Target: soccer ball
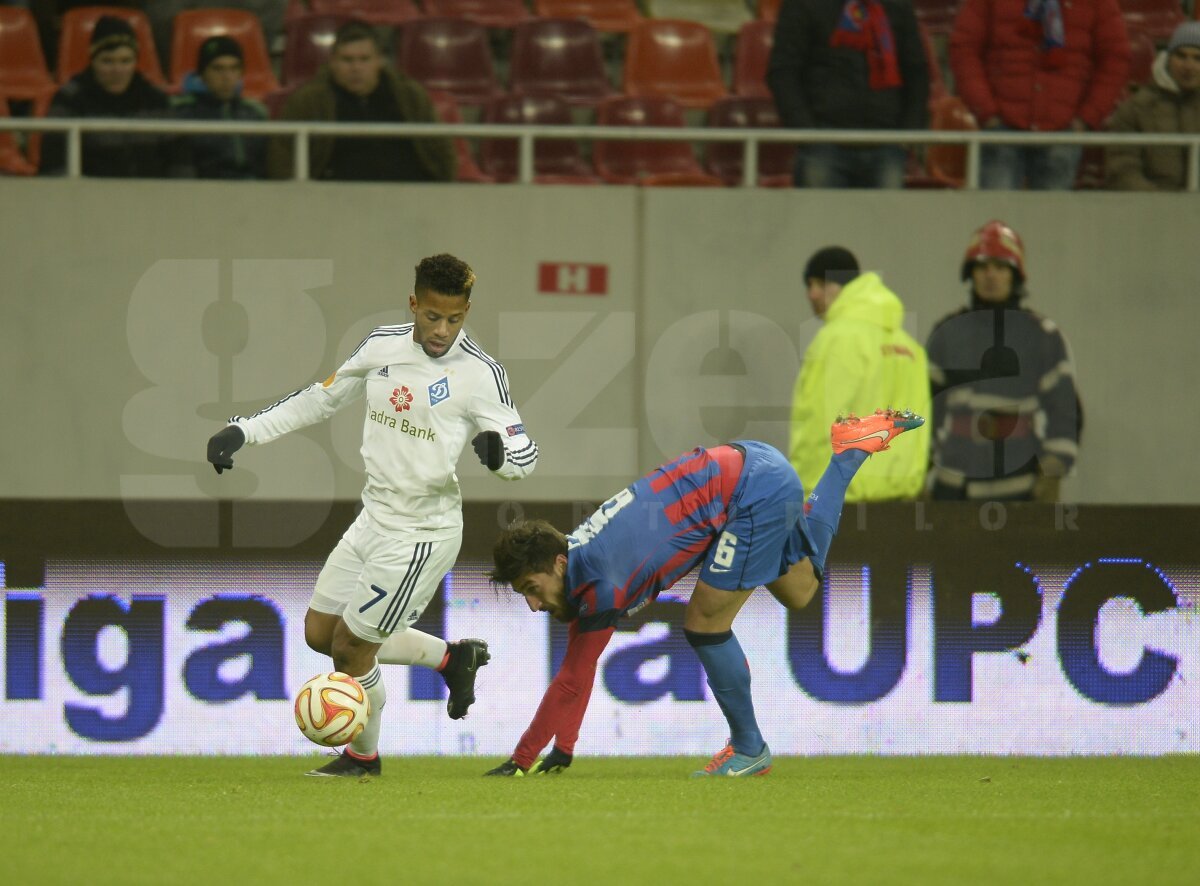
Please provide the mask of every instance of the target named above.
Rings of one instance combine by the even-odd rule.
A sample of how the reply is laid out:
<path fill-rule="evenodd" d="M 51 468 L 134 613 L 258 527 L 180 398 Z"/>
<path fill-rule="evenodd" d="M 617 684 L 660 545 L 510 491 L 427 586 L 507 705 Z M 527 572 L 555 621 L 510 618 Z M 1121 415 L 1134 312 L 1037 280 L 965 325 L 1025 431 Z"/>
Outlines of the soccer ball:
<path fill-rule="evenodd" d="M 314 743 L 328 747 L 338 747 L 348 744 L 364 729 L 371 712 L 371 705 L 364 689 L 354 678 L 342 672 L 331 672 L 315 676 L 303 685 L 296 696 L 294 707 L 295 718 L 300 731 Z"/>

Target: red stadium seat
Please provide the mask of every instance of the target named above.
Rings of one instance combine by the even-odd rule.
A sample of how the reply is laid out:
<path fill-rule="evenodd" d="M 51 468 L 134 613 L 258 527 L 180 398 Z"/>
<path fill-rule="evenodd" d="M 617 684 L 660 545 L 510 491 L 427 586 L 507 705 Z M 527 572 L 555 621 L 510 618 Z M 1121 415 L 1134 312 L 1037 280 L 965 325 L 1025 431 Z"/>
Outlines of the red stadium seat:
<path fill-rule="evenodd" d="M 345 16 L 381 26 L 400 26 L 423 15 L 414 0 L 308 0 L 308 14 L 331 16 Z M 293 11 L 294 7 L 289 6 L 287 19 L 302 17 L 304 13 L 303 8 Z"/>
<path fill-rule="evenodd" d="M 757 18 L 773 22 L 777 20 L 779 10 L 782 0 L 758 0 L 756 10 L 757 14 Z"/>
<path fill-rule="evenodd" d="M 543 184 L 596 184 L 600 181 L 590 170 L 585 162 L 578 141 L 563 139 L 543 139 L 534 142 L 534 166 L 536 181 Z M 487 106 L 485 121 L 491 123 L 570 125 L 572 121 L 570 108 L 563 100 L 552 96 L 515 95 L 498 97 Z M 480 168 L 497 182 L 510 182 L 519 176 L 518 143 L 515 139 L 481 139 L 480 150 Z"/>
<path fill-rule="evenodd" d="M 958 188 L 962 186 L 965 177 L 966 147 L 961 145 L 930 144 L 926 150 L 926 165 L 930 177 L 943 186 Z M 936 131 L 975 131 L 979 129 L 976 119 L 959 97 L 946 96 L 934 104 L 931 113 L 931 128 Z"/>
<path fill-rule="evenodd" d="M 1158 43 L 1166 43 L 1176 27 L 1186 19 L 1180 0 L 1118 0 L 1126 25 L 1127 31 L 1144 33 Z"/>
<path fill-rule="evenodd" d="M 36 174 L 38 168 L 22 154 L 12 132 L 6 131 L 0 131 L 0 174 L 7 175 L 32 176 Z M 9 118 L 9 111 L 7 102 L 0 98 L 0 118 Z"/>
<path fill-rule="evenodd" d="M 528 20 L 530 16 L 523 0 L 423 0 L 423 7 L 427 15 L 433 17 L 462 18 L 487 28 L 504 29 L 511 29 L 521 22 Z"/>
<path fill-rule="evenodd" d="M 312 15 L 285 20 L 286 41 L 281 64 L 281 75 L 283 83 L 288 85 L 302 83 L 312 78 L 328 59 L 331 52 L 336 31 L 345 23 L 354 20 L 344 15 Z"/>
<path fill-rule="evenodd" d="M 302 83 L 291 83 L 274 92 L 268 94 L 261 99 L 268 112 L 270 119 L 280 119 L 283 108 L 289 98 L 299 87 Z"/>
<path fill-rule="evenodd" d="M 697 23 L 677 20 L 647 19 L 633 29 L 628 36 L 624 75 L 624 91 L 628 96 L 667 97 L 687 108 L 707 108 L 715 101 L 728 95 L 717 56 L 714 39 L 708 29 Z"/>
<path fill-rule="evenodd" d="M 502 92 L 496 73 L 486 30 L 479 24 L 462 19 L 446 18 L 425 18 L 412 21 L 401 30 L 398 37 L 396 54 L 399 67 L 429 89 L 447 92 L 460 104 L 483 105 Z"/>
<path fill-rule="evenodd" d="M 596 140 L 593 146 L 593 161 L 596 171 L 605 182 L 616 184 L 634 184 L 658 186 L 722 186 L 720 179 L 703 171 L 696 159 L 691 145 L 683 141 L 661 142 L 640 141 Z M 621 126 L 682 127 L 685 121 L 682 108 L 667 97 L 652 97 L 617 96 L 606 100 L 597 107 L 597 121 L 599 125 Z"/>
<path fill-rule="evenodd" d="M 769 97 L 771 94 L 765 79 L 770 54 L 773 43 L 774 22 L 758 19 L 747 23 L 739 30 L 734 47 L 733 90 L 735 95 L 756 97 Z"/>
<path fill-rule="evenodd" d="M 510 89 L 515 94 L 556 96 L 572 104 L 593 106 L 614 93 L 608 78 L 599 37 L 596 31 L 584 21 L 571 19 L 535 19 L 515 27 L 510 60 Z"/>
<path fill-rule="evenodd" d="M 779 117 L 772 99 L 761 97 L 733 96 L 715 102 L 708 114 L 708 126 L 762 129 L 779 127 Z M 795 146 L 787 144 L 761 144 L 758 148 L 758 185 L 768 187 L 791 187 L 793 180 L 793 161 Z M 705 167 L 708 172 L 718 177 L 727 185 L 738 186 L 743 182 L 743 145 L 739 143 L 723 142 L 709 144 L 706 150 Z"/>
<path fill-rule="evenodd" d="M 48 102 L 58 88 L 47 69 L 35 19 L 27 9 L 19 7 L 0 6 L 0 98 L 14 99 L 22 101 Z"/>
<path fill-rule="evenodd" d="M 1150 82 L 1152 75 L 1152 68 L 1157 53 L 1157 49 L 1153 40 L 1147 34 L 1139 32 L 1129 32 L 1132 59 L 1129 76 L 1129 83 L 1134 86 L 1140 86 Z"/>
<path fill-rule="evenodd" d="M 742 0 L 643 0 L 643 6 L 649 18 L 685 20 L 700 23 L 714 33 L 731 35 L 737 33 L 741 26 L 751 19 L 749 8 Z"/>
<path fill-rule="evenodd" d="M 145 13 L 137 9 L 126 7 L 91 6 L 68 9 L 62 19 L 58 49 L 57 70 L 57 81 L 63 85 L 73 76 L 88 67 L 90 60 L 89 48 L 92 33 L 99 18 L 103 16 L 112 16 L 124 19 L 132 26 L 138 41 L 138 69 L 148 81 L 161 88 L 166 88 L 166 82 L 157 52 L 149 19 Z"/>
<path fill-rule="evenodd" d="M 923 25 L 931 35 L 948 36 L 952 30 L 960 0 L 913 0 L 913 6 L 919 23 Z"/>
<path fill-rule="evenodd" d="M 171 80 L 176 88 L 181 88 L 184 77 L 194 69 L 200 45 L 211 36 L 225 34 L 238 41 L 244 52 L 243 94 L 252 98 L 261 98 L 281 88 L 273 72 L 260 20 L 253 13 L 235 9 L 207 8 L 179 12 L 174 19 L 171 58 Z"/>
<path fill-rule="evenodd" d="M 585 20 L 598 31 L 612 33 L 627 33 L 643 19 L 634 0 L 534 0 L 534 10 L 538 16 L 550 18 L 577 18 Z"/>
<path fill-rule="evenodd" d="M 462 183 L 489 183 L 495 181 L 492 177 L 481 171 L 465 138 L 457 137 L 454 139 L 456 154 L 456 181 Z M 434 106 L 435 114 L 440 123 L 462 123 L 463 119 L 453 96 L 448 93 L 430 90 L 429 94 Z"/>

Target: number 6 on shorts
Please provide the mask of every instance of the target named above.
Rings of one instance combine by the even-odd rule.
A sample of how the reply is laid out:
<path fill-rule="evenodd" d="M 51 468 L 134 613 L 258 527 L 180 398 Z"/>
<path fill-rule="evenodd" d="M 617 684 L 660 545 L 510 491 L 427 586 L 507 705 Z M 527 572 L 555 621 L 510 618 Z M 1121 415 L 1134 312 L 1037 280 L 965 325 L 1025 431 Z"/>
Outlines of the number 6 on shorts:
<path fill-rule="evenodd" d="M 736 553 L 737 537 L 727 531 L 722 533 L 713 555 L 713 563 L 718 566 L 727 569 L 732 566 Z"/>

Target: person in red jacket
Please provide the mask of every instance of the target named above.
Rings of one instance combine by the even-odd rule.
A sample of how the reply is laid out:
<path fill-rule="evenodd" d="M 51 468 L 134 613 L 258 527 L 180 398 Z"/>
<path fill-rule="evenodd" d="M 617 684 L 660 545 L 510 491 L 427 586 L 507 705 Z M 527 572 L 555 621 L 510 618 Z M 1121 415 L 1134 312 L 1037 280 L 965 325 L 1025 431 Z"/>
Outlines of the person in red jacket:
<path fill-rule="evenodd" d="M 957 91 L 984 129 L 1040 132 L 1101 130 L 1126 86 L 1132 53 L 1117 0 L 962 0 L 950 39 L 949 54 Z M 1074 183 L 1081 151 L 1080 146 L 1027 146 L 985 146 L 979 183 L 985 188 L 1070 189 Z"/>

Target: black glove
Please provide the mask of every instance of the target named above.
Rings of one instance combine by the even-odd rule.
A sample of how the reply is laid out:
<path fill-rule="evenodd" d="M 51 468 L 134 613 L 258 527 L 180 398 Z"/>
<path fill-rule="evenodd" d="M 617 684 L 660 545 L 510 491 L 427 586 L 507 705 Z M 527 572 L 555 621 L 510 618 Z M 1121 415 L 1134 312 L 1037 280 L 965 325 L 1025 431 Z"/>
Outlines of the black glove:
<path fill-rule="evenodd" d="M 526 771 L 519 766 L 511 757 L 508 760 L 483 774 L 486 776 L 496 776 L 523 777 Z"/>
<path fill-rule="evenodd" d="M 559 774 L 570 766 L 573 758 L 571 754 L 564 753 L 555 746 L 546 757 L 534 765 L 529 771 L 529 775 Z"/>
<path fill-rule="evenodd" d="M 233 466 L 232 455 L 245 444 L 246 439 L 244 431 L 236 425 L 228 425 L 209 439 L 207 447 L 207 458 L 219 475 L 224 470 L 231 470 Z"/>
<path fill-rule="evenodd" d="M 482 464 L 492 471 L 498 470 L 505 462 L 505 450 L 499 433 L 495 431 L 485 431 L 478 434 L 473 438 L 472 445 Z"/>

